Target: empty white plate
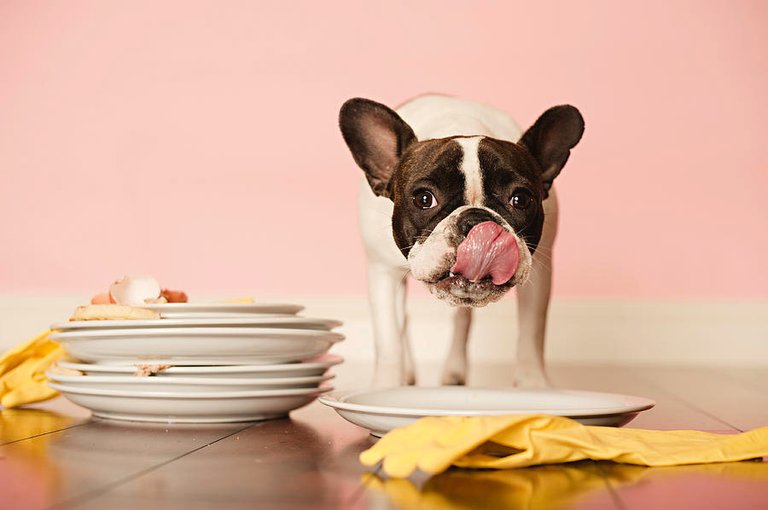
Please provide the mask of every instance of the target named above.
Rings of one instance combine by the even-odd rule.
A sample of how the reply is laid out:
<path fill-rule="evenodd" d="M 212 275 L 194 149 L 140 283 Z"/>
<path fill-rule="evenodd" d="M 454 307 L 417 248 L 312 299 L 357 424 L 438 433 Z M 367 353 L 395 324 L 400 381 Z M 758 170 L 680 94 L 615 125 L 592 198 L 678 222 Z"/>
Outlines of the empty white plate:
<path fill-rule="evenodd" d="M 103 390 L 80 388 L 64 384 L 49 382 L 49 386 L 65 395 L 71 401 L 91 410 L 94 416 L 111 419 L 137 421 L 177 423 L 214 423 L 262 420 L 286 416 L 290 411 L 301 407 L 315 400 L 317 396 L 332 389 L 332 387 L 254 391 L 234 391 L 187 393 Z"/>
<path fill-rule="evenodd" d="M 289 304 L 225 303 L 166 303 L 164 304 L 148 304 L 141 307 L 156 311 L 164 318 L 190 318 L 194 317 L 201 318 L 205 317 L 211 318 L 239 316 L 245 314 L 284 314 L 293 315 L 305 308 L 301 305 Z"/>
<path fill-rule="evenodd" d="M 201 378 L 177 376 L 161 377 L 147 377 L 119 375 L 115 376 L 69 375 L 57 373 L 55 369 L 45 373 L 50 381 L 72 387 L 132 391 L 194 393 L 200 392 L 245 391 L 273 389 L 306 388 L 316 388 L 323 382 L 336 377 L 331 374 L 319 376 L 284 378 Z"/>
<path fill-rule="evenodd" d="M 213 378 L 223 377 L 228 378 L 276 378 L 318 376 L 323 374 L 331 367 L 342 363 L 343 359 L 339 356 L 331 354 L 326 354 L 317 358 L 298 363 L 259 365 L 236 365 L 216 366 L 211 360 L 201 359 L 196 361 L 201 365 L 212 365 L 210 366 L 172 366 L 155 374 L 154 377 L 182 376 L 188 377 Z M 91 364 L 60 360 L 56 364 L 62 368 L 80 371 L 88 375 L 114 375 L 131 376 L 137 369 L 136 364 Z M 150 362 L 140 364 L 154 364 Z"/>
<path fill-rule="evenodd" d="M 413 423 L 421 417 L 454 415 L 465 416 L 519 414 L 545 414 L 569 417 L 587 425 L 622 426 L 629 422 L 641 411 L 649 409 L 655 405 L 654 401 L 644 398 L 617 394 L 551 389 L 533 390 L 445 386 L 441 387 L 406 387 L 359 391 L 341 391 L 321 397 L 320 402 L 333 408 L 344 418 L 352 423 L 367 429 L 375 436 L 380 436 L 395 428 Z"/>
<path fill-rule="evenodd" d="M 306 330 L 226 327 L 210 328 L 156 328 L 77 330 L 53 333 L 50 338 L 61 342 L 71 357 L 90 362 L 117 361 L 141 363 L 145 360 L 190 365 L 216 364 L 223 365 L 236 365 L 295 362 L 312 358 L 324 353 L 335 343 L 344 339 L 343 335 L 333 332 Z"/>
<path fill-rule="evenodd" d="M 343 322 L 330 319 L 320 319 L 290 316 L 266 316 L 240 315 L 236 317 L 220 318 L 161 319 L 149 320 L 104 320 L 74 321 L 58 323 L 51 325 L 51 329 L 60 331 L 83 330 L 114 329 L 176 327 L 219 327 L 223 326 L 301 329 L 328 330 L 341 326 Z"/>

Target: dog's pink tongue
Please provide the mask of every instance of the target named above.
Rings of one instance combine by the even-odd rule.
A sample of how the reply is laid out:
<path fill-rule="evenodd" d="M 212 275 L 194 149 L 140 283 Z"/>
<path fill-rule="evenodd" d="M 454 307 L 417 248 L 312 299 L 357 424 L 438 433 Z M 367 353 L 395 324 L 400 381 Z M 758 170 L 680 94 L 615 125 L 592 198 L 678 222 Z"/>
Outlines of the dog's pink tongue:
<path fill-rule="evenodd" d="M 519 261 L 519 253 L 517 244 L 514 237 L 495 222 L 487 221 L 475 226 L 470 230 L 466 238 L 458 247 L 456 262 L 450 270 L 455 273 L 459 273 L 472 282 L 477 282 L 490 275 L 494 284 L 501 285 L 509 281 L 516 272 Z"/>

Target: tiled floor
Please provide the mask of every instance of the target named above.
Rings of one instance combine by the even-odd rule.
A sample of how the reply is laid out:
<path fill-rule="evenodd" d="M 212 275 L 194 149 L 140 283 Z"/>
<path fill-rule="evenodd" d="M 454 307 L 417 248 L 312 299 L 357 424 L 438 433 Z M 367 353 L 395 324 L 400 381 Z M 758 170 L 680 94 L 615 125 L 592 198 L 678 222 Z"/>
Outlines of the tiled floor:
<path fill-rule="evenodd" d="M 141 425 L 88 419 L 88 413 L 59 398 L 35 410 L 11 410 L 0 412 L 0 508 L 17 509 L 71 508 L 84 509 L 218 509 L 261 508 L 490 509 L 494 508 L 557 509 L 768 509 L 768 463 L 759 461 L 669 468 L 651 468 L 592 462 L 504 471 L 449 471 L 418 487 L 401 480 L 383 480 L 365 473 L 357 461 L 358 453 L 373 443 L 366 432 L 342 420 L 332 411 L 316 403 L 292 414 L 291 419 L 216 426 Z M 630 426 L 659 429 L 689 428 L 730 433 L 768 425 L 768 370 L 593 366 L 563 366 L 550 369 L 557 386 L 635 394 L 656 399 L 657 407 L 640 415 Z M 475 385 L 505 385 L 511 376 L 508 367 L 475 367 L 470 380 Z M 352 387 L 366 373 L 365 368 L 340 366 L 337 387 Z"/>

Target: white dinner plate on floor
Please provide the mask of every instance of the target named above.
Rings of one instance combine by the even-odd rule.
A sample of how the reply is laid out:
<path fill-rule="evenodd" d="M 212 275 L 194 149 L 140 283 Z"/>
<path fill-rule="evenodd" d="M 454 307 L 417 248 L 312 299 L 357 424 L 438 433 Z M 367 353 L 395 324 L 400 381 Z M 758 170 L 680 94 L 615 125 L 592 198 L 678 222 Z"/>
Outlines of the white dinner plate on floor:
<path fill-rule="evenodd" d="M 146 328 L 169 327 L 219 327 L 223 326 L 240 327 L 282 328 L 297 329 L 328 330 L 341 326 L 343 322 L 330 319 L 321 319 L 290 316 L 263 316 L 243 315 L 238 317 L 218 318 L 162 319 L 148 320 L 95 320 L 62 322 L 51 325 L 51 329 L 59 331 L 111 329 Z"/>
<path fill-rule="evenodd" d="M 200 365 L 203 358 L 216 364 L 231 365 L 278 363 L 294 362 L 313 358 L 324 353 L 335 343 L 344 339 L 343 335 L 334 332 L 270 328 L 240 328 L 234 327 L 196 328 L 160 328 L 77 330 L 53 333 L 49 338 L 61 342 L 71 357 L 90 362 L 98 362 L 108 360 L 142 363 L 144 359 L 173 364 Z"/>
<path fill-rule="evenodd" d="M 202 378 L 175 376 L 165 377 L 108 376 L 78 375 L 59 374 L 55 368 L 46 372 L 46 376 L 51 381 L 73 387 L 99 389 L 107 389 L 129 391 L 168 392 L 183 393 L 262 390 L 272 389 L 317 388 L 321 383 L 336 377 L 331 374 L 319 376 L 284 378 Z"/>
<path fill-rule="evenodd" d="M 424 416 L 470 416 L 516 414 L 545 414 L 569 417 L 587 425 L 620 426 L 627 424 L 641 411 L 649 409 L 656 404 L 652 399 L 608 393 L 551 389 L 534 390 L 445 386 L 441 387 L 407 387 L 358 391 L 340 391 L 321 397 L 320 402 L 333 408 L 344 418 L 352 423 L 367 429 L 375 436 L 380 436 L 395 428 L 410 424 Z"/>
<path fill-rule="evenodd" d="M 210 366 L 171 366 L 155 373 L 153 377 L 183 376 L 187 377 L 214 378 L 222 377 L 227 378 L 275 378 L 318 376 L 324 374 L 330 367 L 343 363 L 343 357 L 331 354 L 326 354 L 319 357 L 298 363 L 259 365 L 223 365 L 215 366 L 212 360 L 200 359 L 196 361 L 201 365 L 212 365 Z M 79 363 L 74 361 L 60 360 L 56 364 L 63 368 L 82 372 L 88 375 L 115 375 L 130 376 L 137 371 L 137 364 L 99 364 Z M 154 364 L 152 363 L 138 363 L 139 366 Z"/>
<path fill-rule="evenodd" d="M 332 387 L 254 391 L 241 391 L 207 392 L 178 394 L 170 392 L 158 392 L 154 393 L 135 391 L 101 390 L 80 388 L 58 383 L 48 382 L 50 387 L 60 392 L 74 403 L 91 410 L 96 417 L 120 420 L 175 423 L 217 423 L 262 420 L 287 416 L 290 411 L 304 406 L 316 399 L 318 395 L 330 391 Z"/>
<path fill-rule="evenodd" d="M 260 314 L 281 314 L 294 315 L 305 308 L 300 305 L 293 304 L 243 303 L 162 303 L 160 304 L 146 304 L 141 307 L 157 311 L 163 318 L 220 317 Z"/>

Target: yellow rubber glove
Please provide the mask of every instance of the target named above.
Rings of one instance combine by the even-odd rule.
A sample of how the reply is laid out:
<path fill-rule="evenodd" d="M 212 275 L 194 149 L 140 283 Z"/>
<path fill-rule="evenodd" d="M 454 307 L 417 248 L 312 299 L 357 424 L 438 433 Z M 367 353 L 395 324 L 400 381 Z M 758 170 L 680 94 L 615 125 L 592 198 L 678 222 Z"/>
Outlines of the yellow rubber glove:
<path fill-rule="evenodd" d="M 486 469 L 503 469 L 577 461 L 585 459 L 604 460 L 647 466 L 661 466 L 736 461 L 768 456 L 768 426 L 739 434 L 717 434 L 690 430 L 676 431 L 662 431 L 592 426 L 585 426 L 568 418 L 544 415 L 508 415 L 500 416 L 461 417 L 457 416 L 424 418 L 411 425 L 391 431 L 372 447 L 360 454 L 360 460 L 365 466 L 374 467 L 383 461 L 383 470 L 388 476 L 403 478 L 411 475 L 418 470 L 429 475 L 441 473 L 451 466 Z"/>
<path fill-rule="evenodd" d="M 64 352 L 63 347 L 48 338 L 51 331 L 46 331 L 38 336 L 13 348 L 0 357 L 0 405 L 6 408 L 10 408 L 55 397 L 59 393 L 48 387 L 45 372 Z"/>

